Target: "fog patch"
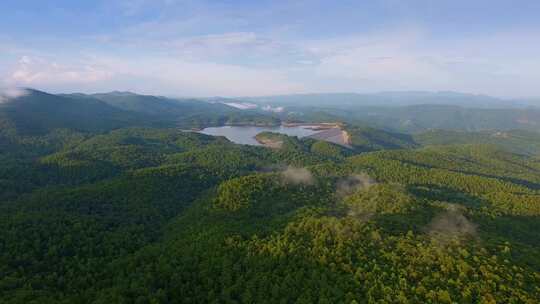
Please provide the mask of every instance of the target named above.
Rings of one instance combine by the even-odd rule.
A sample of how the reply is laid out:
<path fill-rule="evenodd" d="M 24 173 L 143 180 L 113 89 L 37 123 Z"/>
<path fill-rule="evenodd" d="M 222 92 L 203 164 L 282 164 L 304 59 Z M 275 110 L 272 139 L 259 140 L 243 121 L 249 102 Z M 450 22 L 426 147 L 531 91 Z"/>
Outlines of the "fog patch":
<path fill-rule="evenodd" d="M 465 217 L 462 213 L 460 209 L 455 206 L 451 206 L 445 211 L 436 216 L 426 228 L 426 232 L 430 235 L 436 237 L 449 237 L 466 236 L 477 237 L 477 225 L 472 222 Z"/>
<path fill-rule="evenodd" d="M 373 186 L 377 184 L 377 182 L 365 173 L 360 173 L 347 176 L 340 179 L 336 184 L 336 196 L 338 200 L 340 200 L 347 196 L 354 194 L 356 192 L 366 190 Z M 360 223 L 364 223 L 369 221 L 374 216 L 374 212 L 366 211 L 359 208 L 351 205 L 346 205 L 346 216 L 352 218 Z"/>
<path fill-rule="evenodd" d="M 16 98 L 24 96 L 29 94 L 29 91 L 26 89 L 13 87 L 10 87 L 6 88 L 0 88 L 0 103 L 4 103 Z"/>
<path fill-rule="evenodd" d="M 356 174 L 348 176 L 339 180 L 336 185 L 336 193 L 338 197 L 342 197 L 350 195 L 357 191 L 367 189 L 376 184 L 376 181 L 368 175 L 364 173 L 359 173 L 361 174 Z"/>
<path fill-rule="evenodd" d="M 297 168 L 289 166 L 285 170 L 281 172 L 281 177 L 283 181 L 288 184 L 299 185 L 314 185 L 314 179 L 312 173 L 308 169 L 304 168 Z"/>
<path fill-rule="evenodd" d="M 354 219 L 359 222 L 362 223 L 368 222 L 375 214 L 376 213 L 372 212 L 360 211 L 354 208 L 349 208 L 347 211 L 347 216 Z"/>

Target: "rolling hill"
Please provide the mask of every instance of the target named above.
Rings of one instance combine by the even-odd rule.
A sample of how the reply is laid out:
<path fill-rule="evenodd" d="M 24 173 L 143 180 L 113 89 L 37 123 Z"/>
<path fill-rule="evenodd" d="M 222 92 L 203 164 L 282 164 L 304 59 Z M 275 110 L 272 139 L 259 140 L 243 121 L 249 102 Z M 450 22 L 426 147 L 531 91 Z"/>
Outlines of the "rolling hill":
<path fill-rule="evenodd" d="M 335 117 L 340 120 L 355 124 L 362 124 L 399 132 L 418 133 L 433 129 L 440 129 L 466 131 L 500 130 L 504 131 L 516 129 L 535 131 L 540 131 L 540 108 L 469 108 L 451 105 L 439 105 L 425 104 L 423 105 L 397 106 L 352 106 L 344 108 L 330 106 L 326 107 L 295 107 L 287 108 L 288 114 L 287 118 L 293 120 L 310 120 L 322 117 Z"/>
<path fill-rule="evenodd" d="M 3 126 L 0 147 L 0 302 L 5 303 L 440 303 L 539 303 L 540 297 L 540 185 L 539 136 L 530 130 L 475 132 L 437 130 L 411 135 L 348 122 L 342 124 L 349 135 L 350 148 L 307 137 L 299 138 L 268 132 L 259 134 L 257 138 L 280 144 L 270 147 L 237 145 L 223 138 L 179 130 L 177 124 L 192 124 L 192 116 L 170 117 L 174 127 L 147 126 L 160 121 L 162 111 L 177 111 L 175 100 L 119 93 L 120 97 L 58 96 L 33 90 L 0 106 Z M 245 121 L 250 111 L 234 110 L 224 118 Z"/>
<path fill-rule="evenodd" d="M 280 122 L 272 117 L 258 111 L 243 111 L 219 102 L 210 102 L 200 99 L 177 99 L 158 96 L 146 95 L 142 95 L 129 92 L 112 92 L 88 95 L 80 94 L 71 94 L 70 96 L 83 99 L 88 98 L 98 99 L 112 106 L 126 111 L 130 111 L 147 115 L 155 119 L 172 123 L 180 127 L 189 128 L 200 128 L 210 126 L 218 126 L 228 124 L 276 124 Z"/>
<path fill-rule="evenodd" d="M 432 130 L 413 135 L 415 141 L 422 145 L 444 145 L 467 144 L 485 144 L 497 146 L 498 148 L 515 153 L 527 155 L 536 155 L 540 154 L 540 133 L 536 132 L 521 130 L 497 131 L 486 131 L 472 132 L 456 131 L 439 129 L 437 130 Z"/>
<path fill-rule="evenodd" d="M 112 106 L 98 99 L 92 98 L 86 98 L 82 99 L 50 94 L 38 90 L 27 89 L 26 94 L 6 101 L 0 104 L 0 118 L 3 126 L 8 126 L 14 129 L 19 135 L 42 135 L 55 129 L 63 128 L 77 131 L 98 132 L 138 124 L 145 124 L 150 125 L 150 121 L 145 121 L 145 117 L 134 112 L 128 112 Z"/>

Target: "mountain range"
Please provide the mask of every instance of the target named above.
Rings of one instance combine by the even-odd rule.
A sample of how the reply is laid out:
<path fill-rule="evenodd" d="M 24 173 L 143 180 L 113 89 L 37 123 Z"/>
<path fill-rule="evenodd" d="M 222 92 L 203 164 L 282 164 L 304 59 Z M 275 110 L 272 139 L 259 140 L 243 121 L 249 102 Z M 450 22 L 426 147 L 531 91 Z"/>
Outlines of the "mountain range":
<path fill-rule="evenodd" d="M 277 124 L 281 121 L 301 121 L 320 120 L 321 118 L 343 120 L 356 123 L 364 123 L 393 131 L 408 132 L 420 132 L 432 129 L 447 129 L 469 131 L 526 129 L 535 131 L 540 129 L 540 108 L 529 107 L 492 97 L 448 92 L 433 93 L 423 92 L 392 92 L 369 95 L 353 94 L 325 94 L 291 95 L 239 99 L 221 98 L 172 98 L 160 96 L 142 95 L 129 92 L 115 92 L 95 94 L 51 94 L 28 88 L 25 94 L 11 98 L 7 98 L 0 104 L 2 120 L 11 122 L 22 132 L 45 130 L 49 128 L 65 125 L 82 130 L 103 130 L 143 122 L 148 125 L 164 125 L 184 127 L 197 127 L 216 126 L 228 124 Z M 90 121 L 92 117 L 98 117 L 98 120 Z"/>
<path fill-rule="evenodd" d="M 391 91 L 385 92 L 367 94 L 353 93 L 330 93 L 281 95 L 256 97 L 239 97 L 238 100 L 242 100 L 259 104 L 270 104 L 280 106 L 348 107 L 353 106 L 405 106 L 425 104 L 436 105 L 450 105 L 475 108 L 516 108 L 534 106 L 540 106 L 540 100 L 536 99 L 505 99 L 484 95 L 470 94 L 448 91 L 435 92 L 421 91 Z"/>

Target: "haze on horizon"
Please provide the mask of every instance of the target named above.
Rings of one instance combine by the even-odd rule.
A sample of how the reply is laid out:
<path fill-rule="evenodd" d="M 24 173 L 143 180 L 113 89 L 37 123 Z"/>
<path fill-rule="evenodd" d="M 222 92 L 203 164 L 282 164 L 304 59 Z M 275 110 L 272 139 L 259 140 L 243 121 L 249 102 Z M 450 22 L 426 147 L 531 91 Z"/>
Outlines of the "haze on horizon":
<path fill-rule="evenodd" d="M 0 5 L 3 14 L 0 20 L 0 87 L 29 87 L 54 92 L 101 92 L 114 90 L 173 96 L 247 96 L 321 92 L 434 91 L 455 91 L 504 97 L 519 97 L 540 96 L 540 21 L 538 17 L 540 2 L 532 0 L 511 1 L 497 0 L 411 1 L 383 0 L 365 2 L 353 1 L 214 1 L 158 0 L 35 1 L 5 0 Z"/>

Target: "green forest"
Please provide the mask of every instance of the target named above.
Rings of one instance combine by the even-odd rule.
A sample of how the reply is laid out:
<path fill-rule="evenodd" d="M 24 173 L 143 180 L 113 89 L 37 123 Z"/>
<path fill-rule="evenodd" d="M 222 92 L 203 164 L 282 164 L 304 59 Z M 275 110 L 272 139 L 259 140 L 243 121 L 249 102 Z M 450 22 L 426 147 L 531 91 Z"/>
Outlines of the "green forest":
<path fill-rule="evenodd" d="M 201 108 L 197 102 L 162 101 L 168 116 L 147 112 L 146 99 L 121 96 L 58 96 L 37 92 L 0 106 L 0 303 L 461 303 L 540 303 L 540 136 L 532 131 L 513 130 L 496 137 L 493 132 L 475 132 L 435 130 L 412 134 L 370 127 L 361 121 L 343 120 L 352 142 L 349 148 L 318 140 L 266 133 L 262 135 L 280 140 L 279 148 L 235 144 L 223 137 L 214 137 L 184 130 L 236 121 L 245 124 L 278 124 L 280 117 L 232 110 L 210 103 Z"/>

